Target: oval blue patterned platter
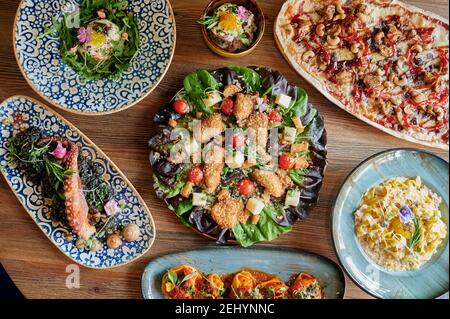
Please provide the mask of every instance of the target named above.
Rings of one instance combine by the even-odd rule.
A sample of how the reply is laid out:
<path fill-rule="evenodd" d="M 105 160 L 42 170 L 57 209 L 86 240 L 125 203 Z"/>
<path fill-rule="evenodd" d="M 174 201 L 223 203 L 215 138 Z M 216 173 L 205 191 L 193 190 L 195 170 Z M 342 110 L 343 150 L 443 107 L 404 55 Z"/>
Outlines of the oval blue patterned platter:
<path fill-rule="evenodd" d="M 147 265 L 141 279 L 141 288 L 144 299 L 166 299 L 161 291 L 162 279 L 165 272 L 171 268 L 183 264 L 192 266 L 200 272 L 205 273 L 232 274 L 244 268 L 249 268 L 277 275 L 281 280 L 286 281 L 292 276 L 301 272 L 305 272 L 315 276 L 323 288 L 326 299 L 343 299 L 345 292 L 345 280 L 343 272 L 337 264 L 325 257 L 297 249 L 259 248 L 216 247 L 199 249 L 170 254 L 156 258 Z"/>
<path fill-rule="evenodd" d="M 166 73 L 171 63 L 175 48 L 176 36 L 175 18 L 169 0 L 128 0 L 128 9 L 139 19 L 140 48 L 132 63 L 131 68 L 124 73 L 119 81 L 115 81 L 107 79 L 83 82 L 78 74 L 62 62 L 59 51 L 59 42 L 57 34 L 44 37 L 38 37 L 44 32 L 44 28 L 51 25 L 53 16 L 62 19 L 63 11 L 71 4 L 78 4 L 81 0 L 22 0 L 17 12 L 13 34 L 13 46 L 18 64 L 25 78 L 32 88 L 45 100 L 67 111 L 79 114 L 92 115 L 101 115 L 121 111 L 136 104 L 154 90 Z"/>
<path fill-rule="evenodd" d="M 54 245 L 68 257 L 77 263 L 90 268 L 103 269 L 121 266 L 137 259 L 145 254 L 153 244 L 155 237 L 155 224 L 146 204 L 130 182 L 111 160 L 91 141 L 69 122 L 45 106 L 30 98 L 22 96 L 15 96 L 4 101 L 0 106 L 0 169 L 7 182 L 29 215 Z M 20 130 L 25 129 L 30 126 L 38 127 L 56 136 L 65 137 L 79 146 L 83 155 L 100 165 L 103 172 L 103 177 L 114 189 L 116 195 L 122 202 L 126 203 L 126 208 L 118 215 L 117 220 L 120 224 L 134 223 L 140 227 L 141 233 L 139 240 L 132 242 L 126 242 L 117 250 L 108 249 L 105 244 L 101 251 L 93 252 L 76 249 L 74 241 L 68 241 L 64 238 L 68 231 L 58 223 L 52 222 L 47 208 L 44 204 L 44 199 L 40 194 L 37 186 L 26 179 L 22 173 L 9 164 L 9 157 L 7 153 L 8 139 Z"/>
<path fill-rule="evenodd" d="M 361 164 L 351 173 L 342 186 L 334 205 L 332 212 L 332 236 L 337 256 L 350 278 L 361 288 L 370 294 L 378 298 L 389 299 L 413 299 L 438 298 L 449 292 L 449 252 L 448 235 L 432 259 L 420 268 L 414 271 L 396 272 L 387 271 L 375 264 L 365 253 L 354 233 L 354 213 L 357 208 L 364 193 L 369 189 L 391 178 L 398 177 L 407 177 L 411 178 L 420 176 L 425 185 L 440 196 L 443 200 L 440 208 L 443 220 L 448 228 L 449 222 L 449 163 L 434 154 L 414 149 L 394 149 L 377 154 L 368 159 Z"/>

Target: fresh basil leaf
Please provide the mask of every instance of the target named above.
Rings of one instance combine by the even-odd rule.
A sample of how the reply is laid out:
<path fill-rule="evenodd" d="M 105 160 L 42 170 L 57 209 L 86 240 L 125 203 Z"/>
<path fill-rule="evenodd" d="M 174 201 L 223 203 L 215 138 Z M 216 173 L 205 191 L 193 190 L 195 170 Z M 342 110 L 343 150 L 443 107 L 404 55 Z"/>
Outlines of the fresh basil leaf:
<path fill-rule="evenodd" d="M 292 101 L 290 107 L 288 108 L 281 108 L 281 112 L 284 120 L 283 124 L 285 124 L 285 126 L 292 126 L 292 117 L 301 117 L 306 112 L 308 101 L 308 96 L 305 90 L 301 88 L 297 88 L 297 99 L 296 101 Z"/>
<path fill-rule="evenodd" d="M 248 247 L 260 241 L 271 241 L 288 232 L 293 228 L 291 227 L 286 227 L 278 225 L 274 220 L 278 216 L 282 216 L 282 207 L 272 204 L 264 208 L 260 215 L 260 219 L 257 225 L 250 224 L 250 221 L 245 224 L 237 224 L 232 230 L 235 237 L 243 247 Z"/>
<path fill-rule="evenodd" d="M 176 212 L 178 216 L 181 216 L 188 212 L 190 212 L 193 208 L 193 206 L 192 201 L 188 200 L 181 202 L 176 209 Z"/>
<path fill-rule="evenodd" d="M 194 105 L 196 112 L 201 112 L 206 115 L 211 115 L 214 111 L 212 107 L 207 107 L 203 101 L 207 96 L 207 91 L 216 91 L 220 89 L 220 85 L 212 75 L 208 71 L 204 70 L 197 70 L 187 76 L 184 80 L 184 86 L 186 93 L 191 101 Z"/>
<path fill-rule="evenodd" d="M 170 272 L 167 274 L 167 278 L 171 284 L 172 283 L 173 285 L 177 285 L 178 279 L 178 275 L 174 272 Z"/>
<path fill-rule="evenodd" d="M 253 92 L 261 92 L 262 94 L 262 79 L 258 72 L 250 68 L 244 67 L 234 66 L 230 66 L 229 69 L 237 73 L 242 76 L 247 84 Z"/>

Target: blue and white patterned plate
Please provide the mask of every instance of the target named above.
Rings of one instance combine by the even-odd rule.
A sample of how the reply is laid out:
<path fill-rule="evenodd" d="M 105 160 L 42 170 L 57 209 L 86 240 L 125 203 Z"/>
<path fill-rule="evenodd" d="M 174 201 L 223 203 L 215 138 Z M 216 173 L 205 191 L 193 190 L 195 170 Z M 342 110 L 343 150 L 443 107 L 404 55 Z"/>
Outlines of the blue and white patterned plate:
<path fill-rule="evenodd" d="M 354 213 L 357 208 L 364 193 L 369 189 L 393 177 L 407 177 L 411 178 L 419 176 L 426 185 L 443 199 L 440 209 L 442 213 L 443 222 L 449 227 L 449 163 L 433 154 L 415 149 L 395 149 L 376 154 L 359 165 L 349 176 L 344 183 L 336 199 L 332 213 L 332 236 L 337 256 L 350 278 L 365 291 L 376 297 L 386 299 L 414 299 L 437 298 L 448 292 L 449 286 L 449 249 L 448 236 L 443 242 L 433 258 L 419 269 L 413 271 L 397 272 L 386 271 L 377 265 L 367 256 L 354 233 Z"/>
<path fill-rule="evenodd" d="M 168 0 L 129 0 L 128 10 L 134 13 L 139 22 L 141 44 L 137 55 L 134 59 L 129 70 L 124 73 L 119 81 L 107 80 L 96 80 L 83 82 L 78 74 L 62 62 L 59 51 L 59 41 L 57 35 L 38 38 L 43 32 L 44 27 L 50 27 L 53 16 L 61 19 L 64 11 L 71 2 L 77 4 L 81 0 L 22 0 L 17 12 L 13 37 L 15 54 L 20 68 L 26 80 L 37 93 L 47 101 L 70 112 L 89 115 L 101 115 L 121 111 L 137 103 L 151 92 L 160 82 L 169 68 L 174 53 L 176 40 L 175 20 L 172 9 Z"/>
<path fill-rule="evenodd" d="M 135 260 L 145 254 L 153 244 L 155 237 L 155 225 L 152 217 L 145 203 L 133 186 L 124 175 L 98 147 L 69 122 L 45 106 L 30 98 L 21 96 L 14 96 L 0 104 L 0 169 L 9 185 L 27 212 L 49 239 L 67 256 L 77 263 L 90 268 L 104 269 L 120 266 Z M 126 204 L 126 209 L 117 217 L 120 224 L 134 223 L 140 227 L 141 233 L 139 240 L 135 242 L 126 242 L 118 249 L 114 250 L 108 249 L 105 244 L 103 249 L 95 253 L 85 250 L 81 251 L 76 248 L 73 241 L 69 242 L 64 238 L 68 231 L 58 223 L 52 222 L 49 217 L 47 208 L 37 186 L 29 182 L 20 171 L 15 170 L 8 162 L 9 158 L 7 153 L 8 139 L 20 130 L 31 126 L 38 127 L 56 136 L 63 136 L 78 144 L 83 154 L 101 166 L 103 170 L 103 177 L 114 188 L 117 199 Z"/>

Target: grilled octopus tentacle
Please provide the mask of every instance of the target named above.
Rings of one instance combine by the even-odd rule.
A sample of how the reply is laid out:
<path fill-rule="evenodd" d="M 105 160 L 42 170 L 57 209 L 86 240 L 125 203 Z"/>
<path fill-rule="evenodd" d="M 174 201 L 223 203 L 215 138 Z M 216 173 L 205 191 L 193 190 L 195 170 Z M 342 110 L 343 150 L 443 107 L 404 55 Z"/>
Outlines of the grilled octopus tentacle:
<path fill-rule="evenodd" d="M 39 140 L 38 144 L 41 145 L 53 142 L 59 142 L 68 150 L 68 156 L 66 160 L 62 165 L 67 169 L 75 172 L 65 178 L 63 189 L 65 198 L 66 214 L 68 222 L 74 233 L 84 240 L 88 240 L 96 232 L 96 228 L 90 224 L 88 218 L 89 208 L 83 192 L 81 179 L 79 174 L 78 165 L 79 148 L 76 144 L 64 138 L 58 137 L 50 137 Z"/>

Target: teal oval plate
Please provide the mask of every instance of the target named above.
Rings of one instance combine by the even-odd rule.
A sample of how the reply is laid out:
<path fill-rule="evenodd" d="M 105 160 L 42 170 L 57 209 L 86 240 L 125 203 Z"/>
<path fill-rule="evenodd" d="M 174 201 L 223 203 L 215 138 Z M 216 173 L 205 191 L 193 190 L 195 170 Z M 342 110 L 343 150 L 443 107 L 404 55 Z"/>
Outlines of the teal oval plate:
<path fill-rule="evenodd" d="M 377 154 L 371 157 L 358 166 L 349 176 L 343 184 L 336 199 L 332 212 L 332 235 L 335 249 L 339 260 L 350 278 L 361 288 L 374 297 L 386 299 L 426 299 L 437 298 L 447 293 L 449 288 L 449 258 L 448 235 L 432 259 L 417 270 L 401 272 L 389 272 L 376 265 L 364 252 L 354 233 L 354 220 L 353 215 L 363 195 L 368 189 L 394 177 L 413 177 L 420 176 L 425 184 L 443 199 L 440 209 L 445 223 L 448 228 L 449 218 L 449 165 L 446 161 L 431 153 L 413 149 L 394 149 Z"/>
<path fill-rule="evenodd" d="M 293 275 L 303 272 L 308 273 L 316 277 L 324 289 L 326 299 L 343 299 L 345 292 L 345 280 L 343 272 L 337 264 L 325 257 L 300 250 L 289 249 L 256 248 L 250 249 L 231 247 L 214 247 L 212 248 L 200 249 L 170 254 L 155 259 L 147 265 L 143 274 L 141 284 L 142 292 L 144 299 L 166 299 L 161 291 L 162 279 L 164 273 L 171 268 L 183 264 L 193 266 L 200 272 L 204 273 L 213 272 L 221 274 L 227 274 L 234 273 L 244 268 L 249 268 L 277 275 L 282 280 L 286 281 Z"/>

